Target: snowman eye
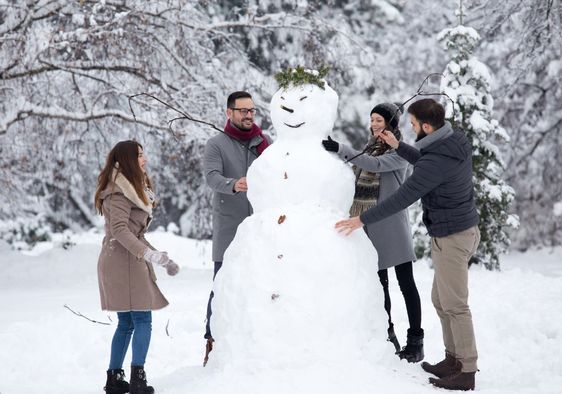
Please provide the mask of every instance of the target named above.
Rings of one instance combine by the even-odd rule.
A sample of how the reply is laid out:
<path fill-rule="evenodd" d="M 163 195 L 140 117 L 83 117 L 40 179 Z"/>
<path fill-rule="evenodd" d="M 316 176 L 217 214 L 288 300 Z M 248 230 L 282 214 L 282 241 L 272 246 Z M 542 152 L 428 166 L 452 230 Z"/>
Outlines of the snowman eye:
<path fill-rule="evenodd" d="M 300 98 L 300 101 L 302 101 L 308 97 L 306 96 L 304 96 Z"/>
<path fill-rule="evenodd" d="M 285 98 L 283 96 L 279 97 L 283 100 L 285 100 Z"/>

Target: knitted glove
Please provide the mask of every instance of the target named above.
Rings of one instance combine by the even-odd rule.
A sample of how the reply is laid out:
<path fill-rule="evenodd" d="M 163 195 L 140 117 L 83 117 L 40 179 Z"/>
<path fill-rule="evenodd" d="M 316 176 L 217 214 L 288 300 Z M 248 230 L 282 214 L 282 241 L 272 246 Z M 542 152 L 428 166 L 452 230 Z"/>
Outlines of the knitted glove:
<path fill-rule="evenodd" d="M 168 275 L 173 276 L 177 274 L 179 272 L 180 268 L 176 263 L 171 260 L 169 260 L 165 267 Z"/>
<path fill-rule="evenodd" d="M 143 256 L 146 261 L 151 263 L 155 265 L 159 265 L 165 267 L 168 263 L 170 261 L 168 257 L 166 252 L 161 252 L 147 248 Z"/>
<path fill-rule="evenodd" d="M 337 153 L 339 149 L 339 143 L 336 141 L 332 140 L 330 136 L 328 136 L 328 139 L 322 141 L 322 144 L 326 150 L 331 152 L 335 152 Z"/>

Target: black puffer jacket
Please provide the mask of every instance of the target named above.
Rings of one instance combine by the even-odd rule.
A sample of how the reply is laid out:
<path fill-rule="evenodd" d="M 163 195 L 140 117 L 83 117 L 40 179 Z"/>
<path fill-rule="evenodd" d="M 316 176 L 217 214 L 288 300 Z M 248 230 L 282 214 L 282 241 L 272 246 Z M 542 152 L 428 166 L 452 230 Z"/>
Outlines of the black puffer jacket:
<path fill-rule="evenodd" d="M 464 134 L 459 131 L 452 131 L 448 123 L 430 135 L 434 141 L 419 151 L 404 143 L 400 143 L 397 153 L 414 165 L 413 173 L 396 192 L 378 205 L 363 213 L 360 217 L 363 224 L 369 224 L 380 220 L 407 207 L 421 197 L 423 207 L 423 220 L 431 237 L 442 237 L 465 230 L 477 224 L 479 219 L 474 200 L 474 189 L 472 179 L 472 149 L 470 143 Z"/>

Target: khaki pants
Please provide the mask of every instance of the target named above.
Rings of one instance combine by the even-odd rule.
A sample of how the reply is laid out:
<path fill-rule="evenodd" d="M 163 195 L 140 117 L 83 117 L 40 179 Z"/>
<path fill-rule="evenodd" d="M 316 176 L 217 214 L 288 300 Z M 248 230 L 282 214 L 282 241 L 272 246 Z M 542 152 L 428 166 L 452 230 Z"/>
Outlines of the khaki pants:
<path fill-rule="evenodd" d="M 479 227 L 475 226 L 469 229 L 444 237 L 432 237 L 431 253 L 434 269 L 434 278 L 432 290 L 432 302 L 441 321 L 445 350 L 462 362 L 462 372 L 477 372 L 477 353 L 471 312 L 468 303 L 468 261 L 477 249 L 480 239 Z"/>

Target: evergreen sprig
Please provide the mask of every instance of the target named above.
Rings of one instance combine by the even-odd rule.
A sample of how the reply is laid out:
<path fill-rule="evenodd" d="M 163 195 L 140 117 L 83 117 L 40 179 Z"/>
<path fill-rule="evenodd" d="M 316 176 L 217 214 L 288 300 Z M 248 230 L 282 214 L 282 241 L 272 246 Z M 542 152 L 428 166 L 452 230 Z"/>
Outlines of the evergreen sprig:
<path fill-rule="evenodd" d="M 280 88 L 287 89 L 291 85 L 296 86 L 308 84 L 313 84 L 323 89 L 325 84 L 324 78 L 328 72 L 328 68 L 322 65 L 316 73 L 309 72 L 302 66 L 298 66 L 295 68 L 288 67 L 286 70 L 278 72 L 275 76 L 275 80 L 279 83 Z"/>

